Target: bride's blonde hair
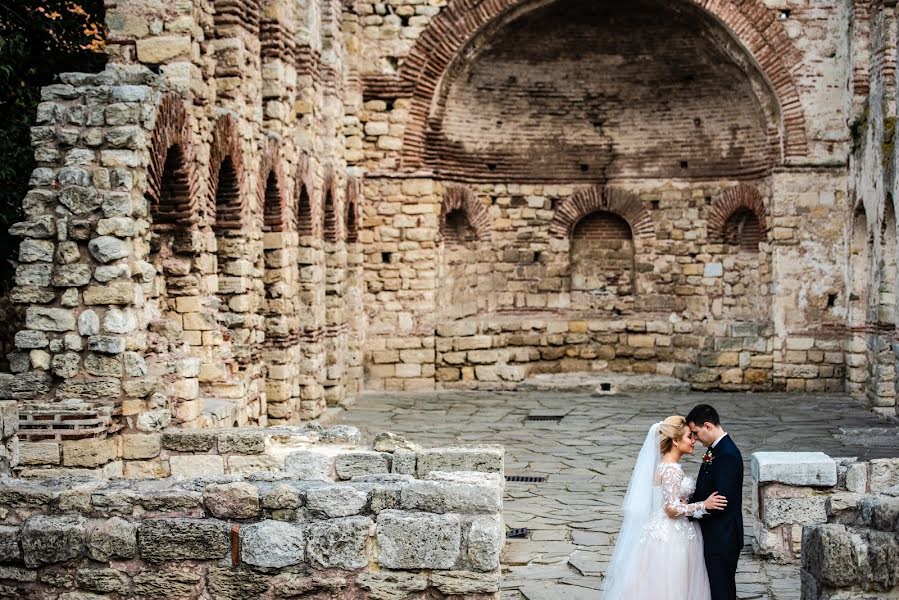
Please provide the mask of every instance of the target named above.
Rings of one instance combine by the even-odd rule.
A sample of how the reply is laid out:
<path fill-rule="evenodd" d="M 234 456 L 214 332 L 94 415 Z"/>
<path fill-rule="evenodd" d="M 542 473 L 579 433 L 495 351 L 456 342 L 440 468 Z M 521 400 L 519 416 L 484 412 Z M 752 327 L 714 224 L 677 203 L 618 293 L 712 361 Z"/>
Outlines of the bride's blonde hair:
<path fill-rule="evenodd" d="M 685 433 L 687 428 L 687 423 L 685 417 L 678 415 L 674 415 L 665 419 L 659 427 L 659 439 L 660 453 L 663 455 L 671 450 L 675 441 L 681 439 Z"/>

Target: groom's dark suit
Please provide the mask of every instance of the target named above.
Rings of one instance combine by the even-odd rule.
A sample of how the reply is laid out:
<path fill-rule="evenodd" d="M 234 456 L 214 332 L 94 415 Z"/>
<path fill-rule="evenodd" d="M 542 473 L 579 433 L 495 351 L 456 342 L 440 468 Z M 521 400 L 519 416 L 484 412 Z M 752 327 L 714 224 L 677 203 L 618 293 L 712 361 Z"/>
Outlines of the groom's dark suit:
<path fill-rule="evenodd" d="M 703 461 L 691 502 L 703 501 L 716 491 L 727 499 L 727 507 L 723 510 L 713 510 L 698 520 L 703 534 L 704 552 L 711 590 L 712 600 L 736 600 L 735 576 L 739 554 L 743 546 L 742 489 L 743 475 L 743 462 L 741 454 L 729 435 L 725 435 L 711 451 L 711 462 Z"/>

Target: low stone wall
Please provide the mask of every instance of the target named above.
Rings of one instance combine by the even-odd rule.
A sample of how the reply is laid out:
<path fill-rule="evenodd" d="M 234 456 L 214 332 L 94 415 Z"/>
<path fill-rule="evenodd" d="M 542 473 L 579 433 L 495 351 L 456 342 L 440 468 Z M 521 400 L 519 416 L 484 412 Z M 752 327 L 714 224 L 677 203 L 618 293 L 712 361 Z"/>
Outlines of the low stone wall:
<path fill-rule="evenodd" d="M 803 528 L 811 525 L 824 524 L 831 520 L 839 520 L 842 513 L 848 510 L 852 514 L 860 500 L 867 494 L 886 494 L 899 495 L 899 459 L 877 459 L 862 463 L 853 458 L 832 458 L 820 452 L 759 452 L 752 455 L 754 533 L 754 549 L 757 554 L 779 561 L 795 563 L 800 561 L 803 551 Z"/>
<path fill-rule="evenodd" d="M 277 429 L 259 430 L 170 432 L 160 435 L 157 461 L 187 476 L 207 469 L 216 475 L 142 480 L 108 480 L 71 476 L 25 480 L 7 477 L 0 480 L 0 597 L 81 600 L 99 598 L 433 598 L 498 599 L 501 555 L 505 532 L 502 516 L 503 454 L 501 447 L 422 449 L 391 435 L 379 435 L 375 449 L 353 448 L 359 432 L 353 428 L 339 427 L 286 434 Z M 261 461 L 272 470 L 241 475 L 248 462 L 233 462 L 240 457 Z M 179 467 L 179 456 L 191 466 Z"/>
<path fill-rule="evenodd" d="M 649 374 L 672 375 L 689 382 L 695 389 L 766 390 L 776 386 L 772 376 L 774 365 L 772 342 L 768 333 L 755 324 L 741 323 L 721 326 L 721 331 L 716 332 L 714 327 L 683 320 L 632 318 L 615 320 L 557 316 L 524 315 L 510 316 L 498 315 L 492 318 L 462 320 L 438 325 L 436 343 L 436 377 L 439 386 L 475 389 L 512 388 L 527 377 L 541 373 L 585 371 L 604 371 Z M 378 373 L 389 378 L 391 360 L 404 362 L 394 366 L 398 370 L 408 369 L 408 362 L 401 356 L 374 352 L 372 362 L 385 364 Z"/>
<path fill-rule="evenodd" d="M 341 426 L 325 427 L 312 423 L 302 427 L 198 429 L 193 430 L 173 429 L 160 432 L 127 434 L 100 440 L 33 442 L 20 442 L 21 459 L 17 474 L 22 477 L 53 477 L 63 475 L 81 475 L 105 478 L 122 477 L 130 479 L 214 476 L 263 472 L 286 472 L 296 477 L 320 480 L 347 480 L 359 475 L 399 474 L 424 476 L 431 471 L 477 471 L 502 473 L 503 447 L 490 445 L 425 449 L 390 434 L 379 435 L 373 448 L 358 448 L 360 433 L 355 427 Z"/>
<path fill-rule="evenodd" d="M 858 600 L 899 598 L 899 498 L 880 495 L 865 495 L 852 499 L 844 497 L 840 510 L 829 515 L 828 523 L 809 525 L 803 528 L 802 547 L 801 600 Z"/>

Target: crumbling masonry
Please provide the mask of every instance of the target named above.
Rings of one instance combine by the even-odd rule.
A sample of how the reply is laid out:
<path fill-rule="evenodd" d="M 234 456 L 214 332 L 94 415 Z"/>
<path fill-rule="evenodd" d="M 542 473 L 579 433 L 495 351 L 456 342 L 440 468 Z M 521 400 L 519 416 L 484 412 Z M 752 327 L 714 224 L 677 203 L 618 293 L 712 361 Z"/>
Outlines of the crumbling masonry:
<path fill-rule="evenodd" d="M 16 232 L 22 239 L 13 300 L 27 309 L 1 390 L 21 405 L 21 439 L 62 446 L 162 429 L 286 424 L 313 418 L 351 394 L 366 389 L 509 388 L 534 373 L 581 370 L 673 374 L 699 389 L 851 391 L 885 414 L 895 414 L 897 234 L 895 213 L 896 3 L 879 0 L 746 0 L 529 1 L 525 0 L 358 0 L 191 0 L 156 3 L 120 0 L 107 3 L 109 65 L 99 74 L 68 74 L 44 90 L 33 138 L 38 163 Z M 48 465 L 67 461 L 58 450 L 48 452 Z"/>

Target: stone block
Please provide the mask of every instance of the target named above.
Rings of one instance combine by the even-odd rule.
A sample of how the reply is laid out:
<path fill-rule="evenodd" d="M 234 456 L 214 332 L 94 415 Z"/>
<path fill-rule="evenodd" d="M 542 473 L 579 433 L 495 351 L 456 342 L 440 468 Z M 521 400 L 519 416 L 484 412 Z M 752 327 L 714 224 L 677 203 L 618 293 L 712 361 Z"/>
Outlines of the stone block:
<path fill-rule="evenodd" d="M 26 310 L 25 324 L 29 330 L 58 332 L 73 331 L 75 328 L 75 317 L 72 311 L 67 309 L 32 306 Z"/>
<path fill-rule="evenodd" d="M 369 560 L 365 554 L 365 548 L 370 529 L 373 524 L 371 518 L 358 516 L 335 519 L 313 523 L 307 527 L 307 560 L 309 564 L 317 568 L 332 568 L 354 570 L 368 566 Z"/>
<path fill-rule="evenodd" d="M 214 516 L 220 518 L 246 519 L 257 516 L 261 510 L 259 494 L 256 486 L 246 482 L 234 482 L 223 484 L 211 484 L 206 487 L 203 496 L 204 503 L 208 511 Z"/>
<path fill-rule="evenodd" d="M 715 278 L 722 277 L 724 271 L 722 263 L 708 263 L 704 266 L 703 273 L 703 277 L 710 278 Z"/>
<path fill-rule="evenodd" d="M 207 476 L 224 475 L 224 460 L 222 456 L 212 455 L 174 455 L 169 458 L 171 476 L 190 478 Z"/>
<path fill-rule="evenodd" d="M 253 454 L 259 454 L 263 452 L 265 448 L 265 437 L 262 431 L 232 431 L 217 433 L 217 448 L 220 453 Z"/>
<path fill-rule="evenodd" d="M 423 477 L 432 471 L 441 471 L 445 472 L 458 471 L 475 471 L 493 473 L 503 473 L 504 450 L 502 446 L 490 445 L 478 446 L 454 447 L 425 449 L 417 453 L 417 472 L 419 477 Z"/>
<path fill-rule="evenodd" d="M 134 300 L 134 287 L 132 283 L 127 281 L 114 281 L 103 285 L 90 285 L 84 291 L 83 298 L 85 305 L 124 305 L 131 304 Z"/>
<path fill-rule="evenodd" d="M 895 490 L 899 489 L 899 459 L 893 458 L 889 459 L 874 459 L 870 461 L 871 476 L 870 477 L 870 491 L 874 493 L 882 493 L 891 490 Z"/>
<path fill-rule="evenodd" d="M 417 452 L 409 450 L 398 449 L 393 453 L 391 469 L 393 473 L 399 474 L 414 475 L 417 471 Z"/>
<path fill-rule="evenodd" d="M 376 533 L 380 552 L 378 560 L 384 567 L 396 569 L 451 569 L 460 556 L 461 526 L 458 516 L 449 514 L 439 515 L 391 510 L 385 510 L 378 515 Z"/>
<path fill-rule="evenodd" d="M 212 449 L 216 439 L 215 432 L 201 430 L 197 431 L 180 431 L 164 432 L 162 436 L 162 446 L 167 450 L 171 450 L 179 452 L 206 452 Z"/>
<path fill-rule="evenodd" d="M 83 568 L 78 570 L 76 575 L 79 586 L 92 591 L 105 593 L 126 594 L 130 591 L 130 583 L 128 577 L 122 572 L 115 569 L 107 568 Z"/>
<path fill-rule="evenodd" d="M 201 575 L 191 572 L 174 569 L 162 570 L 145 571 L 133 576 L 133 591 L 136 598 L 155 598 L 184 599 L 191 598 L 195 591 L 198 583 L 202 580 Z"/>
<path fill-rule="evenodd" d="M 865 463 L 855 463 L 847 466 L 846 473 L 846 489 L 851 492 L 858 493 L 865 493 L 868 489 L 868 465 Z"/>
<path fill-rule="evenodd" d="M 502 518 L 498 516 L 479 516 L 472 521 L 467 537 L 466 558 L 473 569 L 483 572 L 497 570 L 500 564 L 500 555 L 505 542 L 505 533 Z"/>
<path fill-rule="evenodd" d="M 285 457 L 285 463 L 284 467 L 285 471 L 302 480 L 313 480 L 332 481 L 336 478 L 335 463 L 335 457 L 323 453 L 311 451 L 293 451 Z"/>
<path fill-rule="evenodd" d="M 143 63 L 156 64 L 163 63 L 178 57 L 189 57 L 191 53 L 191 39 L 189 35 L 182 35 L 176 36 L 171 35 L 167 36 L 157 36 L 145 38 L 137 40 L 137 56 L 139 61 Z"/>
<path fill-rule="evenodd" d="M 116 438 L 111 437 L 98 440 L 93 439 L 62 441 L 62 462 L 65 467 L 87 467 L 91 468 L 101 466 L 118 458 L 118 443 Z"/>
<path fill-rule="evenodd" d="M 20 532 L 18 526 L 10 526 L 2 525 L 0 528 L 0 562 L 18 562 L 21 558 L 21 551 L 19 543 Z"/>
<path fill-rule="evenodd" d="M 401 507 L 407 510 L 420 510 L 436 513 L 458 512 L 463 513 L 495 513 L 500 511 L 502 506 L 502 487 L 497 483 L 479 482 L 473 483 L 450 481 L 415 480 L 403 487 L 401 494 Z"/>
<path fill-rule="evenodd" d="M 368 494 L 361 490 L 345 485 L 334 485 L 310 489 L 306 496 L 306 506 L 311 510 L 317 511 L 330 518 L 351 516 L 360 513 L 366 506 L 368 502 Z"/>
<path fill-rule="evenodd" d="M 803 529 L 802 542 L 802 568 L 809 573 L 820 584 L 836 588 L 848 587 L 858 582 L 860 574 L 858 566 L 856 545 L 853 540 L 853 534 L 844 525 L 834 524 L 819 524 L 807 526 Z"/>
<path fill-rule="evenodd" d="M 426 590 L 428 586 L 428 577 L 421 573 L 394 571 L 366 571 L 359 574 L 356 581 L 361 588 L 369 592 L 369 598 L 376 600 L 382 599 L 409 598 L 412 593 Z"/>
<path fill-rule="evenodd" d="M 161 562 L 175 560 L 218 560 L 224 558 L 230 550 L 230 537 L 228 525 L 221 521 L 210 519 L 197 519 L 173 518 L 171 519 L 152 519 L 143 521 L 140 525 L 138 538 L 141 557 L 150 562 Z"/>
<path fill-rule="evenodd" d="M 805 497 L 785 498 L 767 498 L 763 500 L 762 513 L 765 526 L 771 528 L 786 524 L 810 524 L 827 522 L 827 495 L 813 495 Z"/>
<path fill-rule="evenodd" d="M 59 442 L 34 442 L 20 441 L 19 446 L 19 464 L 24 465 L 58 465 L 61 461 L 61 454 Z"/>
<path fill-rule="evenodd" d="M 305 549 L 306 541 L 303 526 L 280 521 L 266 520 L 261 522 L 243 526 L 240 532 L 240 558 L 244 563 L 259 567 L 272 568 L 281 568 L 293 565 L 302 564 L 305 559 Z"/>
<path fill-rule="evenodd" d="M 481 594 L 495 594 L 499 592 L 500 582 L 500 572 L 496 571 L 481 573 L 466 571 L 439 571 L 431 574 L 431 581 L 434 587 L 443 593 L 452 596 L 463 596 Z"/>
<path fill-rule="evenodd" d="M 27 566 L 33 568 L 48 564 L 75 559 L 83 555 L 85 548 L 85 521 L 82 517 L 70 516 L 45 516 L 40 515 L 29 518 L 21 532 L 21 544 L 24 556 L 24 561 Z"/>
<path fill-rule="evenodd" d="M 130 460 L 139 459 L 148 459 L 158 456 L 161 450 L 161 436 L 158 434 L 128 434 L 122 436 L 122 458 Z"/>
<path fill-rule="evenodd" d="M 137 549 L 137 526 L 119 517 L 113 517 L 99 525 L 90 531 L 87 542 L 87 552 L 92 559 L 101 562 L 106 562 L 114 558 L 123 559 L 129 559 L 135 556 Z"/>
<path fill-rule="evenodd" d="M 336 457 L 335 464 L 336 472 L 339 478 L 346 480 L 358 476 L 390 472 L 390 458 L 388 454 L 381 452 L 352 452 L 341 454 Z"/>
<path fill-rule="evenodd" d="M 824 453 L 818 452 L 757 452 L 752 454 L 752 476 L 757 483 L 774 482 L 797 486 L 832 487 L 837 484 L 837 470 L 835 461 Z"/>

